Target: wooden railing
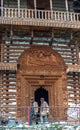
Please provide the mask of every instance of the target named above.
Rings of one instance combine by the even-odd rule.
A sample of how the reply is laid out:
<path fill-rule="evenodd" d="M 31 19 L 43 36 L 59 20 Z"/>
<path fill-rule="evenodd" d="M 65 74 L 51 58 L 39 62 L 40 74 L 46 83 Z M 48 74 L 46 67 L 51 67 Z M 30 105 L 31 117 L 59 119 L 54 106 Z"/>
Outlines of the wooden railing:
<path fill-rule="evenodd" d="M 3 8 L 3 14 L 2 12 L 3 16 L 3 17 L 12 18 L 23 18 L 27 19 L 25 18 L 30 19 L 39 19 L 48 20 L 63 21 L 80 21 L 80 14 L 79 13 L 69 12 L 54 11 L 44 10 L 39 10 L 29 9 L 25 9 L 11 8 Z"/>

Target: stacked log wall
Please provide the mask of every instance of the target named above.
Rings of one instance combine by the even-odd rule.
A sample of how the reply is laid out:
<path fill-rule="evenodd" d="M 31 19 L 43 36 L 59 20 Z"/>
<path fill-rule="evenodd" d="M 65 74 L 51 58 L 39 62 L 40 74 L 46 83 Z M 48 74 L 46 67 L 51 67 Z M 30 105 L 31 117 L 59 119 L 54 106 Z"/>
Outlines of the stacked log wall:
<path fill-rule="evenodd" d="M 70 42 L 70 35 L 69 30 L 67 34 L 65 31 L 54 31 L 54 39 L 52 36 L 52 31 L 46 31 L 42 30 L 42 31 L 23 30 L 19 30 L 13 31 L 13 35 L 11 38 L 10 33 L 10 31 L 8 27 L 7 31 L 5 30 L 4 32 L 1 44 L 1 62 L 8 63 L 17 63 L 17 61 L 22 52 L 27 48 L 28 48 L 32 45 L 51 45 L 54 50 L 55 50 L 63 57 L 66 64 L 67 65 L 69 64 L 74 65 L 78 64 L 77 54 L 75 40 L 74 38 L 72 42 Z M 1 71 L 1 80 L 0 85 L 1 85 L 0 89 L 2 92 L 2 97 L 3 105 L 7 107 L 8 108 L 4 110 L 8 113 L 14 113 L 15 116 L 16 110 L 16 75 L 16 71 L 12 70 L 14 71 L 8 70 L 3 70 L 5 71 Z M 68 99 L 69 103 L 80 103 L 80 74 L 77 72 L 72 72 L 67 74 L 68 84 Z"/>

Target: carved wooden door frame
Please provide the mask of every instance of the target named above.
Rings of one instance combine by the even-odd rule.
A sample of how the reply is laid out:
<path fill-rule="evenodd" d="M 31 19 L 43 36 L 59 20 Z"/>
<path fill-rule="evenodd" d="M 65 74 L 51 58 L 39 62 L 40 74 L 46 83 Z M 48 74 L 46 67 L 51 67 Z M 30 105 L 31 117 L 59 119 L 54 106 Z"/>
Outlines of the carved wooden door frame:
<path fill-rule="evenodd" d="M 49 95 L 49 100 L 50 106 L 62 106 L 67 104 L 67 97 L 65 93 L 65 96 L 66 98 L 63 97 L 64 93 L 64 91 L 67 92 L 67 82 L 66 77 L 67 79 L 66 72 L 66 66 L 63 60 L 63 59 L 58 53 L 48 46 L 36 46 L 38 47 L 33 46 L 33 47 L 27 49 L 23 52 L 18 61 L 19 66 L 20 65 L 17 71 L 17 106 L 21 106 L 20 107 L 24 106 L 28 107 L 30 104 L 30 99 L 33 95 L 34 97 L 34 92 L 38 89 L 40 85 L 43 85 L 46 90 L 48 91 Z M 20 117 L 25 117 L 25 113 L 27 114 L 25 109 L 17 109 L 17 116 Z M 60 116 L 61 115 L 62 117 L 63 112 L 60 112 L 59 109 L 55 112 L 56 113 Z M 54 112 L 52 112 L 53 116 L 54 114 Z"/>

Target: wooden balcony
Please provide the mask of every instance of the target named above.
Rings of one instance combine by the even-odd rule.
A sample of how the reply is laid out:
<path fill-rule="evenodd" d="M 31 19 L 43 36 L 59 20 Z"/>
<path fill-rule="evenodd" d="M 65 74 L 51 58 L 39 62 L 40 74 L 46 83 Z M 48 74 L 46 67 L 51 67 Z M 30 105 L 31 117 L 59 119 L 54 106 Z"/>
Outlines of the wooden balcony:
<path fill-rule="evenodd" d="M 79 13 L 69 12 L 54 11 L 46 10 L 40 10 L 28 9 L 8 8 L 3 8 L 2 11 L 0 18 L 0 24 L 5 24 L 20 25 L 35 26 L 51 27 L 67 28 L 80 29 L 80 15 Z"/>

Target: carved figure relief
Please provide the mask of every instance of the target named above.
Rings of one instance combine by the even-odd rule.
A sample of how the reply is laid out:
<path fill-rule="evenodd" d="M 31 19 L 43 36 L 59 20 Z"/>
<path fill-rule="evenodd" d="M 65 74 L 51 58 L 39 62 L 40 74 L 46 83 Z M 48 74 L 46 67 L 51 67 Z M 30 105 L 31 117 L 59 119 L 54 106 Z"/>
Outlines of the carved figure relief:
<path fill-rule="evenodd" d="M 34 54 L 29 54 L 27 57 L 27 65 L 35 65 L 33 66 L 42 65 L 40 66 L 48 65 L 52 66 L 57 65 L 57 60 L 56 56 L 55 56 L 51 53 L 50 55 L 45 53 L 43 52 L 45 51 L 38 51 L 36 52 L 35 50 Z"/>

